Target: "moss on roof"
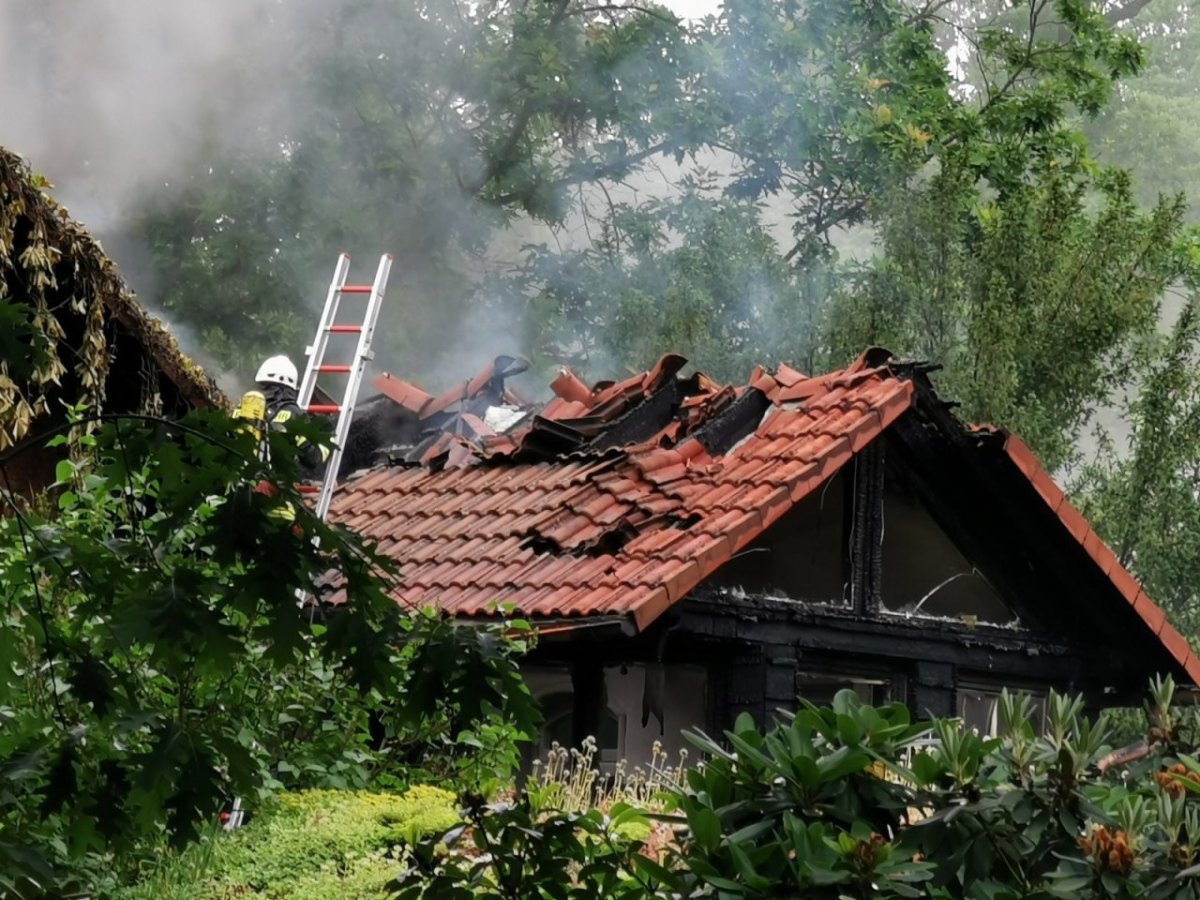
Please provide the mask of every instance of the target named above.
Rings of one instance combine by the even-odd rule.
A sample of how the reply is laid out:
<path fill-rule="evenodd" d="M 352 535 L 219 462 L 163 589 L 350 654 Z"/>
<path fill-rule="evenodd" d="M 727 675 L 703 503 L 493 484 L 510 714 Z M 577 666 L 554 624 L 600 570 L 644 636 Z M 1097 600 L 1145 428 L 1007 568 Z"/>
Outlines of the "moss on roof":
<path fill-rule="evenodd" d="M 88 412 L 104 411 L 117 328 L 131 335 L 147 360 L 173 385 L 182 403 L 191 408 L 215 408 L 229 405 L 216 383 L 184 353 L 164 325 L 140 306 L 97 241 L 47 193 L 52 186 L 14 153 L 0 147 L 0 450 L 13 446 L 29 434 L 39 416 L 49 416 L 56 387 L 69 379 L 78 396 L 61 396 L 66 402 L 82 404 Z"/>

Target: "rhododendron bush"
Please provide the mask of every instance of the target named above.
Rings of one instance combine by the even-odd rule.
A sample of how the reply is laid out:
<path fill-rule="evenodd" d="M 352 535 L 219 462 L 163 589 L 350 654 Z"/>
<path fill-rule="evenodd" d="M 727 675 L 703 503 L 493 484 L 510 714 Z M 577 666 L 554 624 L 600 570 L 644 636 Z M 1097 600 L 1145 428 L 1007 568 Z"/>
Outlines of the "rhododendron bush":
<path fill-rule="evenodd" d="M 1151 684 L 1144 739 L 1115 741 L 1111 716 L 1088 717 L 1080 699 L 1051 694 L 1043 733 L 1035 731 L 1030 698 L 1004 694 L 999 706 L 1000 737 L 983 738 L 950 719 L 916 723 L 900 703 L 874 709 L 844 690 L 827 710 L 809 705 L 795 715 L 783 715 L 765 732 L 745 717 L 719 740 L 690 735 L 704 759 L 678 777 L 663 779 L 662 804 L 599 803 L 587 810 L 561 808 L 562 787 L 538 779 L 509 803 L 467 805 L 462 826 L 412 847 L 408 870 L 393 883 L 402 898 L 653 897 L 902 897 L 906 898 L 1125 897 L 1200 897 L 1200 762 L 1193 756 L 1200 733 L 1196 710 L 1172 708 L 1174 686 L 1169 679 Z M 671 839 L 660 840 L 664 823 Z"/>

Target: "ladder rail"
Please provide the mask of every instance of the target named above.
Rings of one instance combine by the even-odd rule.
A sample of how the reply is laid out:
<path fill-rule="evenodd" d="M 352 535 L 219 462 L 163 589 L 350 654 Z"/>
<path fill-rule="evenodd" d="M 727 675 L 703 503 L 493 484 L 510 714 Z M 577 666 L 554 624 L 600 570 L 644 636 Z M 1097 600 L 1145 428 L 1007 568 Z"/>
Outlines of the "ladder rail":
<path fill-rule="evenodd" d="M 307 363 L 297 396 L 297 404 L 305 413 L 310 411 L 318 377 L 322 370 L 330 334 L 358 333 L 358 339 L 352 363 L 348 367 L 336 366 L 326 371 L 349 375 L 342 402 L 338 408 L 333 444 L 320 487 L 315 513 L 322 522 L 327 516 L 366 364 L 373 356 L 371 345 L 393 259 L 392 255 L 386 253 L 381 257 L 361 326 L 335 325 L 341 297 L 345 293 L 367 293 L 362 287 L 356 286 L 347 289 L 346 284 L 350 262 L 350 255 L 343 252 L 339 256 L 313 344 L 306 348 Z M 226 831 L 242 827 L 245 814 L 240 797 L 235 797 L 229 814 L 223 826 Z M 308 601 L 307 591 L 302 587 L 296 589 L 296 600 L 301 606 Z M 319 536 L 312 536 L 313 547 L 319 546 Z"/>
<path fill-rule="evenodd" d="M 393 260 L 392 254 L 383 254 L 380 259 L 370 293 L 353 359 L 350 365 L 344 395 L 337 417 L 333 442 L 315 511 L 318 519 L 325 521 L 337 482 L 337 475 L 346 445 L 359 391 L 367 363 L 373 358 L 372 342 Z M 323 334 L 327 337 L 331 322 L 325 324 Z"/>
<path fill-rule="evenodd" d="M 307 363 L 298 391 L 297 404 L 305 411 L 310 404 L 315 390 L 320 366 L 322 365 L 329 341 L 330 328 L 334 325 L 348 274 L 351 259 L 348 253 L 343 252 L 339 255 L 313 344 L 306 348 Z"/>

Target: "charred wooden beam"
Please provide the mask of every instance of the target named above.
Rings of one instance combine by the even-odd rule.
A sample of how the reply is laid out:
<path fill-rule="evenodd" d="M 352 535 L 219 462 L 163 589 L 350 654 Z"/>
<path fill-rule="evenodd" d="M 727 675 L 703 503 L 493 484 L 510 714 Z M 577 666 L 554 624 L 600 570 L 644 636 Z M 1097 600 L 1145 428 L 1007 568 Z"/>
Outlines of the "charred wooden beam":
<path fill-rule="evenodd" d="M 771 403 L 764 393 L 756 388 L 750 387 L 745 390 L 740 397 L 714 419 L 705 423 L 692 434 L 712 456 L 724 455 L 739 441 L 751 433 L 761 422 Z"/>
<path fill-rule="evenodd" d="M 1084 672 L 1108 672 L 1107 655 L 1047 638 L 997 627 L 969 627 L 937 619 L 907 618 L 883 614 L 868 618 L 831 607 L 760 598 L 732 601 L 726 595 L 705 600 L 693 595 L 681 605 L 681 630 L 718 639 L 798 649 L 807 656 L 811 651 L 863 661 L 873 659 L 907 668 L 915 659 L 951 665 L 983 675 L 1022 679 L 1041 679 L 1064 687 L 1081 683 Z"/>
<path fill-rule="evenodd" d="M 852 606 L 857 613 L 866 614 L 879 608 L 881 599 L 882 567 L 884 450 L 881 442 L 876 441 L 866 447 L 855 457 L 853 475 L 851 481 L 852 501 L 849 507 L 851 511 L 850 560 L 850 578 Z"/>
<path fill-rule="evenodd" d="M 598 736 L 603 712 L 607 704 L 603 666 L 599 656 L 582 648 L 572 662 L 570 670 L 573 697 L 571 746 L 580 747 L 586 738 Z"/>
<path fill-rule="evenodd" d="M 769 719 L 769 712 L 766 701 L 766 662 L 760 647 L 746 647 L 725 666 L 723 715 L 721 723 L 722 730 L 731 729 L 737 717 L 744 713 L 749 713 L 760 727 L 767 726 Z"/>
<path fill-rule="evenodd" d="M 920 660 L 915 665 L 915 674 L 910 684 L 908 704 L 914 715 L 920 718 L 939 718 L 956 716 L 956 672 L 952 664 Z"/>

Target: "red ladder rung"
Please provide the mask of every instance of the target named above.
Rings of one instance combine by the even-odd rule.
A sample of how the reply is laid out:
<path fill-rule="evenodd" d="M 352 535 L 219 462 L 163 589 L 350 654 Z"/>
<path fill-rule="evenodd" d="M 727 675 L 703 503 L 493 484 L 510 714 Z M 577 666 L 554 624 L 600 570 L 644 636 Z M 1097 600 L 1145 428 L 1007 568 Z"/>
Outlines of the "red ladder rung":
<path fill-rule="evenodd" d="M 308 407 L 308 412 L 314 414 L 337 414 L 340 410 L 340 406 L 335 404 L 310 404 Z"/>
<path fill-rule="evenodd" d="M 318 372 L 323 373 L 335 374 L 338 373 L 345 374 L 351 371 L 351 365 L 335 364 L 323 364 L 318 367 Z"/>
<path fill-rule="evenodd" d="M 371 285 L 352 285 L 350 286 L 343 286 L 340 291 L 343 293 L 361 294 L 364 293 L 369 294 L 373 289 Z"/>
<path fill-rule="evenodd" d="M 333 325 L 328 328 L 329 333 L 349 334 L 362 332 L 362 326 L 358 325 Z"/>

